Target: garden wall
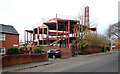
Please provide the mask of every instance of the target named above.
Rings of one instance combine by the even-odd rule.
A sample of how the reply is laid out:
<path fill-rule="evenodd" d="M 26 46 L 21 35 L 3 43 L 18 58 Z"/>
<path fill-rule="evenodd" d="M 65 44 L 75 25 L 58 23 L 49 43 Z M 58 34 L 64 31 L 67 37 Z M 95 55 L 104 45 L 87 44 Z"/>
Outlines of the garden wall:
<path fill-rule="evenodd" d="M 22 54 L 31 52 L 28 50 L 20 50 L 21 55 Z"/>
<path fill-rule="evenodd" d="M 44 61 L 48 61 L 48 54 L 46 53 L 44 54 L 30 54 L 22 55 L 24 54 L 18 55 L 6 55 L 2 56 L 2 65 L 3 67 L 8 66 L 15 65 L 28 63 L 37 62 Z"/>
<path fill-rule="evenodd" d="M 87 47 L 86 49 L 85 47 L 82 53 L 84 54 L 88 54 L 95 53 L 102 52 L 102 48 L 94 47 Z"/>
<path fill-rule="evenodd" d="M 62 51 L 62 58 L 68 58 L 72 57 L 72 49 L 70 48 L 62 48 L 49 46 L 45 46 L 42 50 L 46 51 L 45 52 L 52 49 L 58 49 Z"/>
<path fill-rule="evenodd" d="M 57 48 L 60 49 L 62 52 L 62 58 L 68 58 L 72 57 L 72 49 L 68 48 Z"/>

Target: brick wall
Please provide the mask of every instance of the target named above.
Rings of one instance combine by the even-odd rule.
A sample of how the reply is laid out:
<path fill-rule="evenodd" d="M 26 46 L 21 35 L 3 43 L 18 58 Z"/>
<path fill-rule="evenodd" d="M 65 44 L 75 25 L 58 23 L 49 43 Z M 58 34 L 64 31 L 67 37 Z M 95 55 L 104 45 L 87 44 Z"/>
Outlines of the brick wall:
<path fill-rule="evenodd" d="M 2 47 L 6 48 L 6 52 L 8 48 L 13 47 L 15 47 L 12 45 L 16 44 L 14 45 L 18 45 L 16 48 L 19 48 L 19 40 L 19 35 L 6 34 L 5 35 L 5 41 L 2 41 Z"/>
<path fill-rule="evenodd" d="M 28 54 L 24 55 L 20 54 L 22 55 L 8 55 L 2 56 L 2 66 L 4 66 L 2 67 L 15 65 L 28 63 L 37 62 L 44 61 L 48 61 L 48 54 Z"/>
<path fill-rule="evenodd" d="M 48 46 L 45 46 L 42 50 L 46 51 L 45 52 L 52 49 L 58 49 L 62 51 L 62 58 L 68 58 L 72 57 L 72 49 L 70 48 L 61 48 Z"/>
<path fill-rule="evenodd" d="M 120 36 L 119 38 L 115 40 L 115 49 L 120 49 Z"/>
<path fill-rule="evenodd" d="M 73 53 L 72 55 L 72 49 L 68 48 L 59 48 L 62 52 L 62 58 L 68 58 L 72 57 Z"/>
<path fill-rule="evenodd" d="M 88 54 L 93 53 L 102 52 L 102 48 L 92 47 L 86 47 L 88 48 L 84 48 L 83 53 L 84 54 Z"/>

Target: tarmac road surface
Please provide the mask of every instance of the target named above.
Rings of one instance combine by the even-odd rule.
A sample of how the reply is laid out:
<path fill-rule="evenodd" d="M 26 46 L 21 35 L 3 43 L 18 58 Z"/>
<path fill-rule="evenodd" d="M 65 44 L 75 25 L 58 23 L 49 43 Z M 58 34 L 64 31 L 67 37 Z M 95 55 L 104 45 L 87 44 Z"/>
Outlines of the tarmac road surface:
<path fill-rule="evenodd" d="M 66 59 L 61 59 L 53 60 L 49 60 L 53 62 L 54 63 L 49 65 L 39 66 L 34 68 L 30 68 L 16 71 L 11 71 L 14 72 L 118 72 L 118 58 L 120 58 L 118 55 L 118 52 L 111 52 L 113 53 L 101 54 L 94 55 L 80 56 L 74 57 Z"/>

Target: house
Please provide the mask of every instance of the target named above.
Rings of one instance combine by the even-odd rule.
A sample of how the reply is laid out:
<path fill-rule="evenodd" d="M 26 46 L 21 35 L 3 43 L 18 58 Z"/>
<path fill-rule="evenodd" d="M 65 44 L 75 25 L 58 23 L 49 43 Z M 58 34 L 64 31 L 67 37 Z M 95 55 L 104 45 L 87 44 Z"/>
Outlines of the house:
<path fill-rule="evenodd" d="M 13 26 L 9 25 L 0 24 L 0 53 L 5 54 L 8 48 L 13 47 L 19 48 L 19 34 Z"/>
<path fill-rule="evenodd" d="M 116 39 L 115 42 L 115 49 L 120 49 L 120 37 Z"/>

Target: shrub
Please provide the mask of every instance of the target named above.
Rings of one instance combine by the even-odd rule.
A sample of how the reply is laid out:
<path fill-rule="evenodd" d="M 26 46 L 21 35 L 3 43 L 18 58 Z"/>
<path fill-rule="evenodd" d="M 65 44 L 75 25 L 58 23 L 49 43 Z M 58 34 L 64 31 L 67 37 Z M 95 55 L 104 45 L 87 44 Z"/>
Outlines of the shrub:
<path fill-rule="evenodd" d="M 6 54 L 11 54 L 9 55 L 16 54 L 20 54 L 19 50 L 17 48 L 11 47 L 9 48 L 8 49 Z"/>
<path fill-rule="evenodd" d="M 42 45 L 37 45 L 37 48 L 34 49 L 34 53 L 42 53 L 42 49 L 45 47 Z"/>
<path fill-rule="evenodd" d="M 89 31 L 86 31 L 82 32 L 80 38 L 72 41 L 72 43 L 75 47 L 76 46 L 77 49 L 81 49 L 87 47 L 92 47 L 90 46 L 95 47 L 106 47 L 107 45 L 108 39 L 103 35 L 94 33 L 88 30 Z"/>
<path fill-rule="evenodd" d="M 27 47 L 25 46 L 21 47 L 20 46 L 20 50 L 23 50 Z"/>
<path fill-rule="evenodd" d="M 81 54 L 81 51 L 77 51 L 74 53 L 78 54 Z"/>
<path fill-rule="evenodd" d="M 37 48 L 43 49 L 45 47 L 42 45 L 37 45 Z"/>
<path fill-rule="evenodd" d="M 40 48 L 36 48 L 35 50 L 34 48 L 34 53 L 42 53 L 42 50 Z"/>

